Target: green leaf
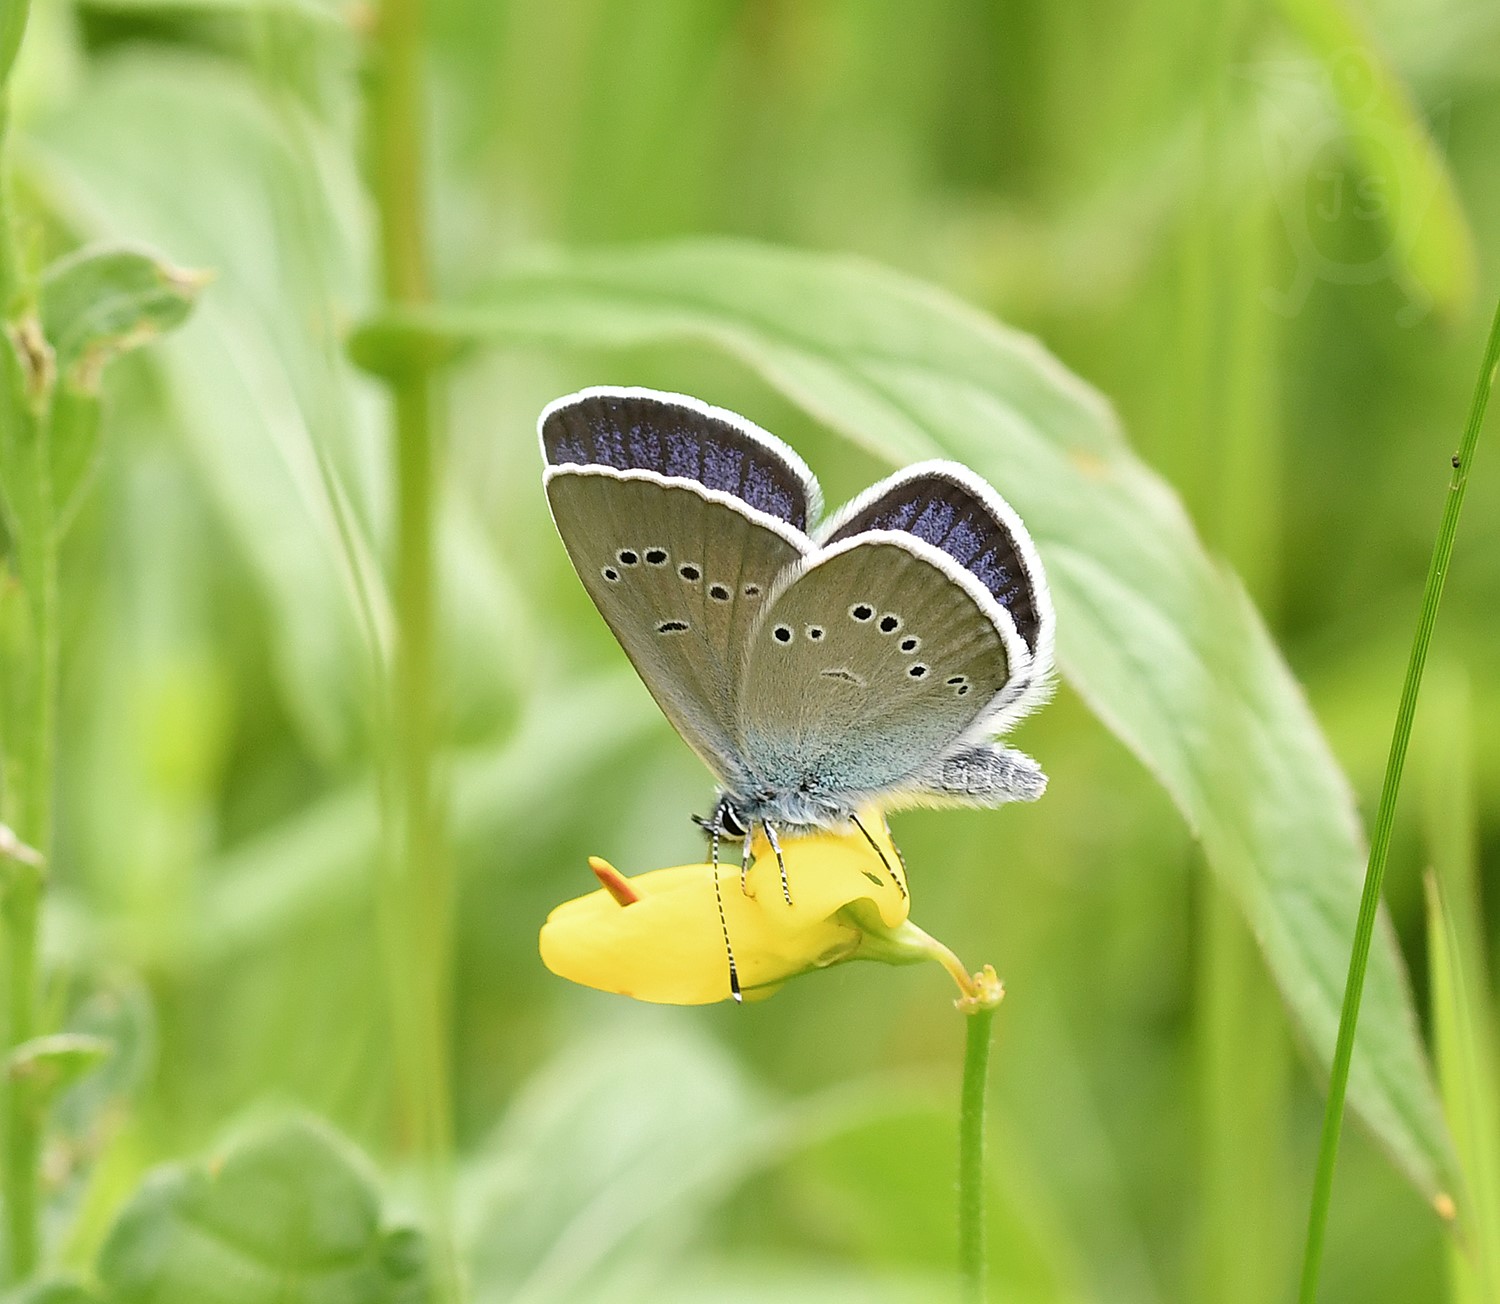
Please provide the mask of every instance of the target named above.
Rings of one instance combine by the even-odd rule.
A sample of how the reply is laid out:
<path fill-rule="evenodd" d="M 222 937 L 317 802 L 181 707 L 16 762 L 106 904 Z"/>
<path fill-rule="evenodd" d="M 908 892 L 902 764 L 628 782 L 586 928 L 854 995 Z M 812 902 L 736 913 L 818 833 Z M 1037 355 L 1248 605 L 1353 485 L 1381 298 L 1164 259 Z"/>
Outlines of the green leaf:
<path fill-rule="evenodd" d="M 85 248 L 61 259 L 45 270 L 38 287 L 38 308 L 44 335 L 54 349 L 59 376 L 85 392 L 96 392 L 101 369 L 112 359 L 185 322 L 207 280 L 203 274 L 176 269 L 148 251 L 116 247 Z"/>
<path fill-rule="evenodd" d="M 60 1093 L 78 1082 L 110 1056 L 114 1046 L 107 1039 L 89 1034 L 66 1032 L 33 1038 L 11 1051 L 6 1062 L 7 1075 L 14 1081 L 27 1080 L 31 1085 L 32 1099 L 44 1107 Z"/>
<path fill-rule="evenodd" d="M 426 1258 L 420 1239 L 409 1229 L 383 1229 L 376 1192 L 361 1157 L 324 1125 L 309 1118 L 293 1118 L 250 1135 L 206 1163 L 163 1168 L 150 1175 L 122 1213 L 101 1253 L 98 1270 L 112 1304 L 263 1304 L 414 1304 L 426 1298 Z"/>
<path fill-rule="evenodd" d="M 1161 782 L 1202 841 L 1207 860 L 1242 908 L 1291 1011 L 1322 1064 L 1331 1059 L 1365 856 L 1351 793 L 1297 684 L 1237 580 L 1207 555 L 1172 490 L 1132 454 L 1108 405 L 1037 344 L 938 291 L 861 262 L 727 242 L 691 242 L 645 249 L 545 257 L 514 268 L 478 304 L 429 311 L 396 324 L 456 342 L 482 338 L 578 348 L 638 346 L 665 341 L 710 344 L 741 360 L 814 416 L 891 464 L 944 455 L 967 463 L 994 483 L 1028 522 L 1046 564 L 1058 607 L 1059 665 L 1079 693 Z M 1400 956 L 1388 923 L 1382 923 L 1372 955 L 1350 1094 L 1354 1107 L 1420 1190 L 1434 1199 L 1450 1184 L 1451 1153 Z"/>
<path fill-rule="evenodd" d="M 189 316 L 207 277 L 175 268 L 148 251 L 122 247 L 100 247 L 81 249 L 55 262 L 44 272 L 37 289 L 41 332 L 52 350 L 56 381 L 52 392 L 48 434 L 52 500 L 59 527 L 63 529 L 76 507 L 96 458 L 99 435 L 99 385 L 102 372 L 111 360 L 180 325 Z"/>

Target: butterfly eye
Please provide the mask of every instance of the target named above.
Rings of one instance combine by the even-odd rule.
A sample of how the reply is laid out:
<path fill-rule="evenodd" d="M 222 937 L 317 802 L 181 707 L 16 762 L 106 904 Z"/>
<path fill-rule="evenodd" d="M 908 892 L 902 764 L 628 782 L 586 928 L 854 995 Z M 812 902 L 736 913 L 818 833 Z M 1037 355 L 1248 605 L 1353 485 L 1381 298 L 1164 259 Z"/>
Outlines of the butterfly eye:
<path fill-rule="evenodd" d="M 701 578 L 701 571 L 699 567 L 690 563 L 685 563 L 678 567 L 678 573 L 684 581 L 691 582 L 695 582 Z"/>
<path fill-rule="evenodd" d="M 902 640 L 899 646 L 902 652 L 911 653 L 917 651 L 920 645 L 920 639 L 914 636 L 908 636 Z"/>
<path fill-rule="evenodd" d="M 629 566 L 633 566 L 637 564 L 639 559 L 638 555 L 634 550 L 624 549 L 617 553 L 617 559 L 622 565 Z"/>
<path fill-rule="evenodd" d="M 773 637 L 779 642 L 783 644 L 789 644 L 793 638 L 793 632 L 790 627 L 783 625 L 777 625 L 773 631 Z"/>
<path fill-rule="evenodd" d="M 878 627 L 882 633 L 889 634 L 893 633 L 901 627 L 902 622 L 900 617 L 892 613 L 888 613 L 880 619 Z"/>
<path fill-rule="evenodd" d="M 663 549 L 657 548 L 653 548 L 646 551 L 644 556 L 647 563 L 654 566 L 660 566 L 665 565 L 668 559 L 668 553 Z"/>
<path fill-rule="evenodd" d="M 868 603 L 855 603 L 849 610 L 850 615 L 855 621 L 866 622 L 873 618 L 874 610 Z"/>
<path fill-rule="evenodd" d="M 613 567 L 607 566 L 602 569 L 601 573 L 604 579 L 611 583 L 617 582 L 620 577 L 620 573 Z"/>
<path fill-rule="evenodd" d="M 922 664 L 918 663 L 908 668 L 907 674 L 914 679 L 923 678 L 928 672 L 928 667 Z"/>

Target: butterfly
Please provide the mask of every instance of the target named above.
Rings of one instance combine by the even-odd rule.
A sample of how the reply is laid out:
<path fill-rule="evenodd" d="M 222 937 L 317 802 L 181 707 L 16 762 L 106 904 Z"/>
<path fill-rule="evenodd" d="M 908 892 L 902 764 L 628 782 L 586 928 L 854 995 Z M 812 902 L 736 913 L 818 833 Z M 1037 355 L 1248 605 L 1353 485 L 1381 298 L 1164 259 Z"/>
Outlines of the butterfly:
<path fill-rule="evenodd" d="M 545 486 L 553 520 L 581 581 L 663 713 L 718 780 L 718 798 L 704 824 L 717 850 L 719 837 L 748 841 L 758 825 L 782 867 L 782 892 L 791 901 L 777 832 L 858 828 L 860 810 L 918 804 L 988 806 L 1040 797 L 1047 782 L 1036 761 L 992 740 L 1045 700 L 1051 685 L 1055 616 L 1040 558 L 1019 516 L 981 477 L 955 461 L 921 462 L 879 482 L 822 522 L 819 483 L 789 446 L 739 415 L 686 396 L 636 388 L 596 387 L 557 399 L 538 418 Z"/>

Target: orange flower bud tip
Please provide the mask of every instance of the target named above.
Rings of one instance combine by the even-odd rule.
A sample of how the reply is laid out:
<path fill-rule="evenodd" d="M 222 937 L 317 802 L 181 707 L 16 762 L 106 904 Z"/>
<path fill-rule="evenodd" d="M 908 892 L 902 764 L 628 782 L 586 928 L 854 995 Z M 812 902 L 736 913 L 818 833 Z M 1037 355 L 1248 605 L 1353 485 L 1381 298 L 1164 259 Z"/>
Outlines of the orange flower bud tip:
<path fill-rule="evenodd" d="M 590 857 L 588 863 L 604 889 L 617 904 L 623 907 L 637 903 L 641 899 L 639 894 L 630 884 L 628 879 L 605 860 L 599 857 Z"/>

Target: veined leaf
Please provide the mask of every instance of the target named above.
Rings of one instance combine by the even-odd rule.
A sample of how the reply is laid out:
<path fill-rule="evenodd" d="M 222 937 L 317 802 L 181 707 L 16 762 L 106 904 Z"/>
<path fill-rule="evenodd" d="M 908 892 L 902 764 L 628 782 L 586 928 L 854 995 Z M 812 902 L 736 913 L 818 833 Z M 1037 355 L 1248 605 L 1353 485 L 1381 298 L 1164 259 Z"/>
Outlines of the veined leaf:
<path fill-rule="evenodd" d="M 625 347 L 672 340 L 711 344 L 738 358 L 831 428 L 893 464 L 944 455 L 974 466 L 1014 504 L 1035 535 L 1056 595 L 1061 669 L 1101 719 L 1133 750 L 1169 792 L 1247 917 L 1279 988 L 1321 1063 L 1331 1059 L 1365 853 L 1351 793 L 1302 694 L 1237 579 L 1208 556 L 1171 489 L 1133 455 L 1104 399 L 1065 370 L 1035 341 L 928 287 L 857 261 L 723 242 L 693 242 L 641 249 L 538 258 L 503 275 L 481 302 L 374 326 L 373 331 L 418 331 L 428 344 L 474 340 L 542 342 L 560 347 Z M 1385 923 L 1372 952 L 1349 1100 L 1412 1181 L 1431 1199 L 1448 1190 L 1452 1157 L 1399 952 Z"/>

